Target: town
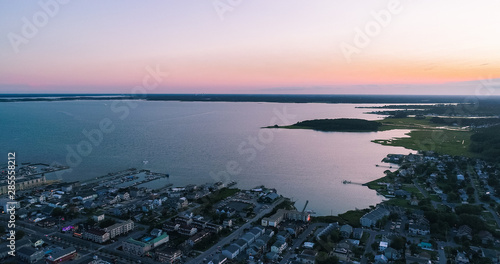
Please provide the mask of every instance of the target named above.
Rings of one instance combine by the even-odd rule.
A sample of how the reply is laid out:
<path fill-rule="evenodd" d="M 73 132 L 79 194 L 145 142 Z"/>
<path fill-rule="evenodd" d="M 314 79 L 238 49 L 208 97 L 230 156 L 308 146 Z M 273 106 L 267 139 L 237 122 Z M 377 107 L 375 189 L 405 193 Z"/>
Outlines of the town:
<path fill-rule="evenodd" d="M 8 246 L 9 231 L 6 225 L 0 226 L 3 235 L 0 253 L 3 263 L 57 263 L 68 261 L 75 263 L 198 263 L 220 264 L 225 263 L 422 263 L 499 263 L 500 211 L 497 194 L 500 190 L 499 167 L 482 160 L 458 156 L 438 155 L 431 151 L 405 155 L 389 155 L 382 161 L 390 165 L 383 178 L 364 184 L 386 198 L 385 202 L 367 209 L 349 211 L 337 216 L 312 216 L 306 205 L 302 208 L 295 208 L 293 201 L 279 194 L 278 190 L 261 186 L 248 190 L 235 189 L 236 182 L 221 182 L 173 187 L 168 181 L 169 175 L 143 170 L 129 169 L 82 182 L 63 182 L 46 180 L 45 173 L 66 169 L 42 164 L 24 164 L 18 168 L 19 179 L 16 185 L 15 213 L 16 217 L 15 257 Z M 2 222 L 7 223 L 12 200 L 1 198 L 0 203 L 3 209 Z M 2 185 L 0 193 L 5 196 L 6 192 Z"/>

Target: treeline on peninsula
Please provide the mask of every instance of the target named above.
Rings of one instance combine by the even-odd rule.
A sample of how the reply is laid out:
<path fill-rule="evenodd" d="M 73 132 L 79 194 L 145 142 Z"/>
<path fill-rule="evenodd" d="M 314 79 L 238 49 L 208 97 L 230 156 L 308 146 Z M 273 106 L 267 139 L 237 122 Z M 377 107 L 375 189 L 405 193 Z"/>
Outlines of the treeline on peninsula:
<path fill-rule="evenodd" d="M 377 131 L 381 125 L 381 123 L 375 121 L 371 121 L 360 119 L 355 119 L 342 118 L 338 119 L 319 119 L 302 121 L 287 127 L 288 128 L 300 128 L 311 129 L 321 131 L 334 131 L 343 132 L 341 131 L 350 132 L 364 132 Z"/>

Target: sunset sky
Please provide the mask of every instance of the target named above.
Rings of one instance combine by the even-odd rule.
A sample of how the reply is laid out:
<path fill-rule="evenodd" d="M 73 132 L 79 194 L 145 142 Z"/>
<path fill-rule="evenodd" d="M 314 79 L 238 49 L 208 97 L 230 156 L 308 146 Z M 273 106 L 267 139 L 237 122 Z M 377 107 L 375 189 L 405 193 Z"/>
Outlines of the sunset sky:
<path fill-rule="evenodd" d="M 98 0 L 88 1 L 66 0 L 16 1 L 0 0 L 0 93 L 130 93 L 148 74 L 147 67 L 160 69 L 166 75 L 150 93 L 282 93 L 455 94 L 474 94 L 481 85 L 488 85 L 490 93 L 500 94 L 500 0 L 484 1 L 457 0 L 437 1 L 426 0 L 376 1 L 357 0 L 349 1 L 317 0 L 249 0 L 107 1 Z"/>

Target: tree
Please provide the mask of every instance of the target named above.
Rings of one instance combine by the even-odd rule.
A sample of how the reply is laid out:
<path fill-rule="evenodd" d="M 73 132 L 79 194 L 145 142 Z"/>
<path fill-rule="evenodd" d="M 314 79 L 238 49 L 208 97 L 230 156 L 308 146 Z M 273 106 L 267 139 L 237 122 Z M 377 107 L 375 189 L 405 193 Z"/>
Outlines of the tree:
<path fill-rule="evenodd" d="M 15 236 L 16 236 L 15 240 L 20 240 L 25 236 L 25 232 L 22 230 L 17 230 Z"/>
<path fill-rule="evenodd" d="M 55 207 L 57 208 L 54 208 L 51 214 L 51 216 L 59 218 L 57 217 L 61 217 L 65 215 L 65 213 L 63 209 L 59 207 Z"/>
<path fill-rule="evenodd" d="M 392 239 L 390 246 L 395 249 L 398 250 L 403 250 L 405 247 L 406 240 L 402 237 L 396 237 Z"/>

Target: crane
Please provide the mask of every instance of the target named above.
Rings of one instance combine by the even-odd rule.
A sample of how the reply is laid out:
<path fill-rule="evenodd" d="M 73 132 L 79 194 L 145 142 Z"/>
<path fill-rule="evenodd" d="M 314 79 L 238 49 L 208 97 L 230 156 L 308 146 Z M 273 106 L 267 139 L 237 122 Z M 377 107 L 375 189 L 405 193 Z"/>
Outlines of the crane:
<path fill-rule="evenodd" d="M 309 202 L 307 199 L 306 202 L 302 211 L 303 214 Z"/>

